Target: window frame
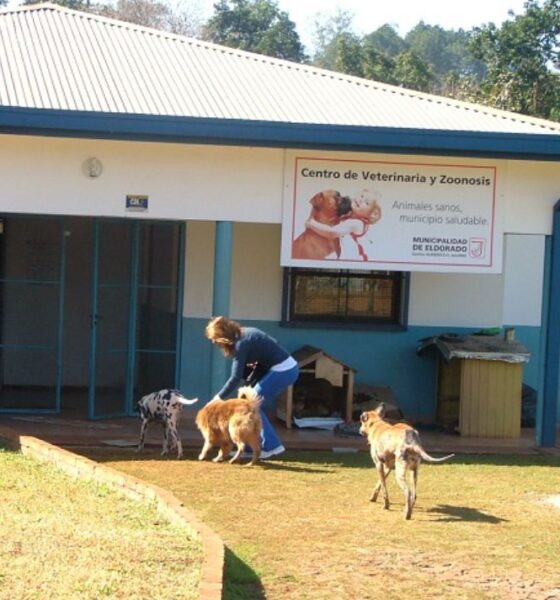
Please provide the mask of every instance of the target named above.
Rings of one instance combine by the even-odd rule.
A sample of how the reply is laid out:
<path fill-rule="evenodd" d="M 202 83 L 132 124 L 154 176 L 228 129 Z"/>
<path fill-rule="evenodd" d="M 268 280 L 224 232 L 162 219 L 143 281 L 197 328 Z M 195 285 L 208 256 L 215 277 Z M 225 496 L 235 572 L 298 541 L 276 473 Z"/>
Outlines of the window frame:
<path fill-rule="evenodd" d="M 283 273 L 282 318 L 280 325 L 284 327 L 295 328 L 307 328 L 377 330 L 402 331 L 408 329 L 408 320 L 410 273 L 405 271 L 364 271 L 360 272 L 346 269 L 322 269 L 307 267 L 285 267 Z M 386 273 L 392 275 L 391 279 L 398 279 L 400 284 L 399 297 L 394 300 L 398 303 L 393 310 L 394 320 L 371 317 L 347 317 L 335 315 L 330 316 L 320 315 L 303 317 L 299 315 L 294 315 L 293 307 L 294 303 L 294 280 L 298 273 L 312 275 L 330 277 L 336 276 L 337 270 L 340 276 L 355 278 L 375 278 L 375 273 Z"/>

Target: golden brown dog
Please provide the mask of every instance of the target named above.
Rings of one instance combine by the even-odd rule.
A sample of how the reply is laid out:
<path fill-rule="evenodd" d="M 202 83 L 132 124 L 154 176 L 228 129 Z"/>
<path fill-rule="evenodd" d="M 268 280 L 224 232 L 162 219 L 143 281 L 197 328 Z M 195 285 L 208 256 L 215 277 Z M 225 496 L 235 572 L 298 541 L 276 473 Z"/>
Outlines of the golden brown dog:
<path fill-rule="evenodd" d="M 252 459 L 248 464 L 253 465 L 258 462 L 261 452 L 261 437 L 262 423 L 259 410 L 260 400 L 253 387 L 241 387 L 238 398 L 225 400 L 216 399 L 211 401 L 197 413 L 196 424 L 203 436 L 205 441 L 198 460 L 204 460 L 212 446 L 219 446 L 219 454 L 212 461 L 221 463 L 228 456 L 234 445 L 236 445 L 236 453 L 229 462 L 234 463 L 238 461 L 247 444 L 252 448 Z"/>
<path fill-rule="evenodd" d="M 418 432 L 409 425 L 403 423 L 391 424 L 384 420 L 385 412 L 385 407 L 382 402 L 375 410 L 362 413 L 361 418 L 360 434 L 367 437 L 372 458 L 378 474 L 379 479 L 373 490 L 370 501 L 375 502 L 382 487 L 384 495 L 384 508 L 389 510 L 389 501 L 386 483 L 386 478 L 392 469 L 394 469 L 397 482 L 403 491 L 405 498 L 405 518 L 410 519 L 416 499 L 416 491 L 419 466 L 422 460 L 429 462 L 441 462 L 450 459 L 454 454 L 439 458 L 433 458 L 425 452 L 421 445 Z"/>
<path fill-rule="evenodd" d="M 329 239 L 309 229 L 307 229 L 292 242 L 292 258 L 301 259 L 323 259 L 334 252 L 338 258 L 341 251 L 340 238 Z M 314 195 L 310 201 L 312 207 L 310 216 L 319 222 L 331 225 L 337 224 L 342 216 L 351 210 L 350 199 L 342 196 L 337 190 L 325 190 Z"/>

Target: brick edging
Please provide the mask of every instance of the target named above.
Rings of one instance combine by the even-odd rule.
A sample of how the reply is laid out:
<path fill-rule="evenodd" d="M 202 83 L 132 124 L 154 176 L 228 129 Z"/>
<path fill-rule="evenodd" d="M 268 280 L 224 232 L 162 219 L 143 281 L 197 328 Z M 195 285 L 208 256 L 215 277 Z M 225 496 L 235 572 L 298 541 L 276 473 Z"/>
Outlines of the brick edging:
<path fill-rule="evenodd" d="M 204 523 L 171 493 L 166 490 L 66 450 L 34 437 L 20 435 L 17 431 L 0 424 L 0 440 L 8 447 L 19 450 L 24 454 L 40 461 L 54 463 L 61 469 L 72 476 L 105 484 L 136 500 L 156 501 L 157 510 L 171 522 L 185 526 L 191 533 L 201 540 L 203 553 L 199 591 L 201 600 L 221 600 L 223 588 L 223 577 L 225 550 L 224 544 L 220 536 Z"/>

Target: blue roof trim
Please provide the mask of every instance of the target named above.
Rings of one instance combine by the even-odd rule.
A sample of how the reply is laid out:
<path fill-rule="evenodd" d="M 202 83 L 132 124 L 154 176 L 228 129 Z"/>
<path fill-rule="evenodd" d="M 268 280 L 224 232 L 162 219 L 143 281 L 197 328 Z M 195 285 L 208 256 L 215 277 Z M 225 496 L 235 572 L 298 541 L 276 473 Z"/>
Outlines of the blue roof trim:
<path fill-rule="evenodd" d="M 308 124 L 226 119 L 123 114 L 12 107 L 2 106 L 0 110 L 0 133 L 70 137 L 187 143 L 329 149 L 361 151 L 378 151 L 398 153 L 444 154 L 550 160 L 560 160 L 560 134 L 524 134 L 372 127 Z"/>

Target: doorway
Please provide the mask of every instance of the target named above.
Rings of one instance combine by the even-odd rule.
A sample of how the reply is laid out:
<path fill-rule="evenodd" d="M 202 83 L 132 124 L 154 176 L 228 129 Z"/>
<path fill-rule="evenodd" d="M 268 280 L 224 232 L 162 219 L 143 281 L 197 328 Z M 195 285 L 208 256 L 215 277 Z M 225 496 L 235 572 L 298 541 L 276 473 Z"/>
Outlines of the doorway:
<path fill-rule="evenodd" d="M 134 400 L 155 389 L 177 386 L 180 356 L 184 238 L 184 223 L 141 220 L 70 217 L 18 216 L 6 215 L 0 220 L 0 412 L 53 413 L 94 419 L 134 414 Z"/>

